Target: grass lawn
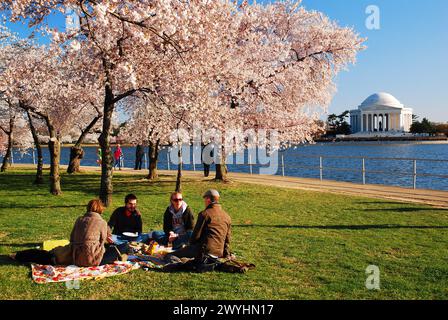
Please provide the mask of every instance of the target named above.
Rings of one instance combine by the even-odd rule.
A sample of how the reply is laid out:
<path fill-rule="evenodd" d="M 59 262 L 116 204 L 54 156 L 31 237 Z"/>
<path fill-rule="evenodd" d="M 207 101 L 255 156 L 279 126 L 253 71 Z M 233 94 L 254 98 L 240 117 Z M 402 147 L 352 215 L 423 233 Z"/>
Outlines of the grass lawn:
<path fill-rule="evenodd" d="M 137 270 L 125 275 L 95 281 L 91 280 L 82 282 L 79 290 L 68 290 L 64 283 L 39 285 L 32 282 L 29 267 L 18 265 L 6 257 L 12 252 L 35 247 L 45 240 L 68 238 L 74 222 L 83 212 L 88 201 L 96 196 L 99 184 L 99 174 L 87 173 L 74 176 L 62 175 L 63 196 L 56 197 L 49 194 L 46 186 L 32 186 L 33 170 L 19 169 L 0 174 L 0 299 L 448 299 L 448 211 L 425 206 L 364 198 L 234 183 L 222 184 L 206 181 L 185 181 L 184 186 L 184 197 L 196 213 L 204 207 L 200 195 L 211 186 L 221 192 L 223 206 L 233 219 L 233 234 L 232 249 L 242 260 L 255 263 L 256 269 L 245 274 L 209 273 L 202 274 L 186 273 L 165 273 Z M 161 177 L 160 181 L 151 183 L 136 175 L 122 175 L 115 173 L 114 178 L 114 208 L 122 204 L 124 196 L 130 192 L 136 193 L 143 216 L 145 230 L 161 229 L 163 212 L 168 204 L 169 194 L 174 188 L 173 177 Z M 380 268 L 381 290 L 375 291 L 365 289 L 367 265 L 376 265 Z M 109 208 L 103 216 L 108 219 L 113 209 Z"/>

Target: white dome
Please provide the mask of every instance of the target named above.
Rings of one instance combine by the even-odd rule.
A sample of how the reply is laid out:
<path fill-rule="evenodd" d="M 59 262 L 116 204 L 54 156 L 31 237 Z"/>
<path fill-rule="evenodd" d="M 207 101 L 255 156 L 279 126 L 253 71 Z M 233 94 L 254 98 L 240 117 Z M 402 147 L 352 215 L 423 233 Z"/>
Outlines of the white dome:
<path fill-rule="evenodd" d="M 368 108 L 374 106 L 383 106 L 396 108 L 400 108 L 400 109 L 404 108 L 403 104 L 393 96 L 391 94 L 381 92 L 383 93 L 376 93 L 370 96 L 361 104 L 359 108 L 362 109 Z"/>

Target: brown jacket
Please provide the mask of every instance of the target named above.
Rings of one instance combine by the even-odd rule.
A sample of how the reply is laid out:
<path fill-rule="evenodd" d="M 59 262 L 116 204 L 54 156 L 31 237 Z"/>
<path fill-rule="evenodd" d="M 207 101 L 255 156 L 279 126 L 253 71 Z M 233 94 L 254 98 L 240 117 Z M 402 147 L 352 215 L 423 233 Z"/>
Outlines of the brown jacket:
<path fill-rule="evenodd" d="M 83 216 L 78 218 L 73 228 L 70 239 L 70 243 L 72 250 L 73 263 L 78 266 L 84 267 L 95 266 L 99 265 L 103 257 L 105 250 L 105 244 L 110 233 L 107 223 L 101 216 L 101 215 L 95 212 L 88 212 Z"/>
<path fill-rule="evenodd" d="M 192 234 L 190 241 L 191 244 L 201 245 L 203 254 L 209 254 L 221 257 L 226 257 L 230 255 L 231 227 L 231 218 L 222 208 L 220 204 L 211 204 L 203 211 L 198 214 L 198 219 Z"/>

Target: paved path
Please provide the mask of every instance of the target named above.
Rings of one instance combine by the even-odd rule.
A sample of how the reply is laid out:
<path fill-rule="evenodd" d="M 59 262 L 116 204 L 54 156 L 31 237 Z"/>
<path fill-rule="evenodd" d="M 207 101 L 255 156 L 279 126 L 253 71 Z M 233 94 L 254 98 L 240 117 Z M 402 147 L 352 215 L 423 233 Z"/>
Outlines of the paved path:
<path fill-rule="evenodd" d="M 406 188 L 380 185 L 372 185 L 370 184 L 364 185 L 346 182 L 342 182 L 325 180 L 321 182 L 319 179 L 315 179 L 261 175 L 254 175 L 239 173 L 229 173 L 229 177 L 232 181 L 247 183 L 286 188 L 307 190 L 319 192 L 326 192 L 349 195 L 363 196 L 372 198 L 387 199 L 404 202 L 421 203 L 443 208 L 448 208 L 448 191 L 440 191 L 419 189 L 415 190 Z M 183 171 L 183 176 L 192 179 L 202 180 L 207 179 L 209 180 L 214 177 L 214 172 L 210 171 L 210 178 L 204 178 L 201 172 Z M 125 168 L 119 173 L 138 174 L 147 175 L 147 170 L 137 171 Z M 164 175 L 173 176 L 173 180 L 176 175 L 176 171 L 159 170 L 159 173 Z M 91 171 L 100 171 L 100 167 L 81 167 L 82 170 Z M 63 171 L 66 166 L 61 166 Z"/>

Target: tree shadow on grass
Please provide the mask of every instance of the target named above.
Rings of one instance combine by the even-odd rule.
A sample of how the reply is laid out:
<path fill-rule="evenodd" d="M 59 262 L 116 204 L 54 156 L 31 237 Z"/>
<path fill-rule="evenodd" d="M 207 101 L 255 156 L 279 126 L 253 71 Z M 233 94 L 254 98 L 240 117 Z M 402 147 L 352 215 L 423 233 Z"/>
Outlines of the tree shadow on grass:
<path fill-rule="evenodd" d="M 430 226 L 408 225 L 342 225 L 312 226 L 282 225 L 266 225 L 249 224 L 245 225 L 232 225 L 233 228 L 249 228 L 253 227 L 270 228 L 280 228 L 303 229 L 311 229 L 334 230 L 358 230 L 381 229 L 448 229 L 448 226 Z"/>
<path fill-rule="evenodd" d="M 376 205 L 390 204 L 393 205 L 406 205 L 406 202 L 402 202 L 388 201 L 358 201 L 353 203 L 358 204 Z"/>
<path fill-rule="evenodd" d="M 37 208 L 46 209 L 65 208 L 74 208 L 85 207 L 85 205 L 54 205 L 50 204 L 46 205 L 29 205 L 21 204 L 13 203 L 15 204 L 7 205 L 3 205 L 5 204 L 0 205 L 0 209 L 15 209 L 19 208 L 28 209 L 39 209 Z"/>
<path fill-rule="evenodd" d="M 374 212 L 384 212 L 403 213 L 418 212 L 429 211 L 433 212 L 438 211 L 448 211 L 448 209 L 436 208 L 419 208 L 407 207 L 403 207 L 401 208 L 380 208 L 382 209 L 375 208 L 367 209 L 363 209 L 363 211 Z"/>

